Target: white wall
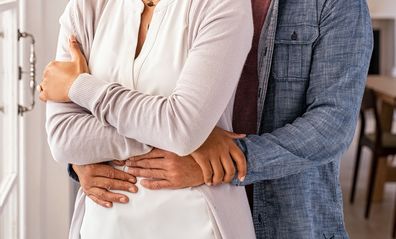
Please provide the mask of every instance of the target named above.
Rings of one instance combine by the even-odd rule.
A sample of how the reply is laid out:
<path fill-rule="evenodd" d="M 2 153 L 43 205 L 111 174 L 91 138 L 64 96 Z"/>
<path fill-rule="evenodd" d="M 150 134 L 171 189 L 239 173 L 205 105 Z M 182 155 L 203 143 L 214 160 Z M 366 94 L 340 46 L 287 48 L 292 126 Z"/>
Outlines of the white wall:
<path fill-rule="evenodd" d="M 373 19 L 373 27 L 377 29 L 381 30 L 381 45 L 385 46 L 381 51 L 381 66 L 380 73 L 386 75 L 391 75 L 396 77 L 396 0 L 368 0 L 369 10 L 370 8 L 370 13 Z"/>
<path fill-rule="evenodd" d="M 26 144 L 27 176 L 27 229 L 26 234 L 28 239 L 66 239 L 69 225 L 70 216 L 70 183 L 64 166 L 59 165 L 52 160 L 47 144 L 44 126 L 45 118 L 45 106 L 39 101 L 34 111 L 27 114 L 24 118 L 27 132 L 25 144 Z M 27 5 L 27 25 L 25 30 L 34 34 L 36 38 L 37 48 L 37 80 L 41 81 L 42 70 L 48 62 L 54 58 L 59 25 L 58 19 L 68 1 L 66 0 L 25 0 Z"/>
<path fill-rule="evenodd" d="M 368 0 L 368 4 L 370 9 L 371 14 L 373 15 L 392 16 L 396 16 L 396 1 L 394 0 Z"/>

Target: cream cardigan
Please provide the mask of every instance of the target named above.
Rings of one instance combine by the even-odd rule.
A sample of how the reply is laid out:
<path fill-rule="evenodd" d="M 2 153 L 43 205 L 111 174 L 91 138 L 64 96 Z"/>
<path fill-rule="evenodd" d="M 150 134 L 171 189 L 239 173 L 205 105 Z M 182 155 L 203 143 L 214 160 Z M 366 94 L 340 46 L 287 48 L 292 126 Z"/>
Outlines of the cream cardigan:
<path fill-rule="evenodd" d="M 137 29 L 132 27 L 133 21 L 140 21 L 140 0 L 71 0 L 60 20 L 61 26 L 57 56 L 57 60 L 70 60 L 67 38 L 72 34 L 76 35 L 88 60 L 91 74 L 82 74 L 74 83 L 69 93 L 72 103 L 64 104 L 47 102 L 47 126 L 48 138 L 52 154 L 57 161 L 76 164 L 87 164 L 103 162 L 115 159 L 126 159 L 131 156 L 147 153 L 154 147 L 174 152 L 180 155 L 188 155 L 198 148 L 206 139 L 216 125 L 231 131 L 232 111 L 235 91 L 245 60 L 250 48 L 253 31 L 250 0 L 161 0 L 156 8 L 147 38 L 139 57 L 134 60 Z M 216 220 L 223 238 L 247 239 L 255 237 L 250 212 L 245 193 L 244 188 L 228 185 L 216 187 L 202 186 L 198 188 L 203 192 Z M 80 193 L 76 202 L 76 208 L 71 233 L 76 235 L 84 213 L 83 199 L 84 195 Z M 174 84 L 161 85 L 160 79 L 164 81 L 173 80 Z"/>

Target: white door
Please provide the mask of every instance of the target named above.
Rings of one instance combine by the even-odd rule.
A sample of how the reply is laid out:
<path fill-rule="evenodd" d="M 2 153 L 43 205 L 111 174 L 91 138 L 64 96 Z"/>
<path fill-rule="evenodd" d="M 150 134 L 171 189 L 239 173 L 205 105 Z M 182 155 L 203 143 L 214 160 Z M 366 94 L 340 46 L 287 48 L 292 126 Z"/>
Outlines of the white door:
<path fill-rule="evenodd" d="M 18 29 L 18 13 L 19 5 L 21 0 L 0 0 L 0 239 L 22 239 L 26 238 L 25 231 L 25 190 L 24 163 L 21 159 L 20 154 L 21 151 L 19 137 L 21 134 L 18 121 L 23 114 L 33 109 L 34 105 L 35 71 L 35 66 L 34 39 L 32 35 L 27 33 L 20 33 Z M 19 54 L 19 47 L 25 46 L 19 43 L 23 38 L 30 39 L 30 50 L 28 71 L 23 70 L 26 67 L 20 67 L 18 63 L 24 66 L 24 61 L 18 58 L 24 54 Z M 31 94 L 30 99 L 31 103 L 27 104 L 18 104 L 18 100 L 21 98 L 18 94 L 19 90 L 18 87 L 22 87 L 21 92 L 25 92 L 25 80 L 21 75 L 28 74 L 28 87 Z"/>
<path fill-rule="evenodd" d="M 18 167 L 18 88 L 18 52 L 17 48 L 18 38 L 18 0 L 0 0 L 0 239 L 11 239 L 18 238 Z"/>

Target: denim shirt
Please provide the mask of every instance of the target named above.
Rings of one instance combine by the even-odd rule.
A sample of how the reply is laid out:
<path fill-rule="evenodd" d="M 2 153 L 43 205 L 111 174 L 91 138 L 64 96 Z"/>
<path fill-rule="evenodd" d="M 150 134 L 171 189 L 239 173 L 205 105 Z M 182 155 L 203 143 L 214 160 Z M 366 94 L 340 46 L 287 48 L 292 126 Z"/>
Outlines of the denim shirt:
<path fill-rule="evenodd" d="M 253 214 L 257 238 L 274 238 L 278 239 L 303 238 L 322 239 L 329 238 L 348 238 L 344 223 L 342 195 L 339 180 L 340 158 L 349 146 L 354 134 L 359 109 L 366 80 L 372 49 L 372 28 L 366 0 L 274 0 L 262 31 L 259 50 L 259 64 L 260 90 L 258 108 L 259 125 L 257 135 L 249 135 L 246 139 L 239 141 L 248 159 L 248 174 L 244 182 L 234 181 L 237 185 L 254 184 L 254 203 Z"/>

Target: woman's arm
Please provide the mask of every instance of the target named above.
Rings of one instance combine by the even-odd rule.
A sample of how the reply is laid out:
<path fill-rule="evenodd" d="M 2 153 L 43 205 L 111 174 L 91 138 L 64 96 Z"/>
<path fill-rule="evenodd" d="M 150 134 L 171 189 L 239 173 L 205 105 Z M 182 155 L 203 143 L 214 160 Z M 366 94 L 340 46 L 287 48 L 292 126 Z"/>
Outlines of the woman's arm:
<path fill-rule="evenodd" d="M 110 125 L 116 128 L 119 134 L 159 148 L 174 152 L 179 155 L 188 155 L 198 148 L 209 135 L 224 112 L 232 97 L 236 87 L 247 55 L 250 49 L 253 32 L 250 1 L 223 0 L 225 1 L 209 1 L 206 15 L 203 19 L 176 87 L 172 94 L 168 97 L 147 95 L 139 92 L 130 90 L 118 84 L 110 84 L 97 79 L 93 76 L 88 74 L 81 74 L 70 88 L 69 96 L 72 101 L 89 110 L 104 125 Z"/>
<path fill-rule="evenodd" d="M 96 163 L 114 160 L 115 159 L 126 159 L 132 156 L 144 154 L 150 151 L 151 147 L 124 136 L 119 135 L 114 127 L 101 124 L 94 116 L 81 107 L 73 103 L 61 103 L 47 102 L 47 113 L 46 126 L 50 148 L 55 160 L 66 163 L 70 163 L 79 165 Z M 71 57 L 69 51 L 69 46 L 68 39 L 73 34 L 86 46 L 83 26 L 76 24 L 75 18 L 78 17 L 79 12 L 84 11 L 81 6 L 77 6 L 77 1 L 71 1 L 60 20 L 61 26 L 58 42 L 57 56 L 57 60 L 64 61 L 69 61 Z"/>

